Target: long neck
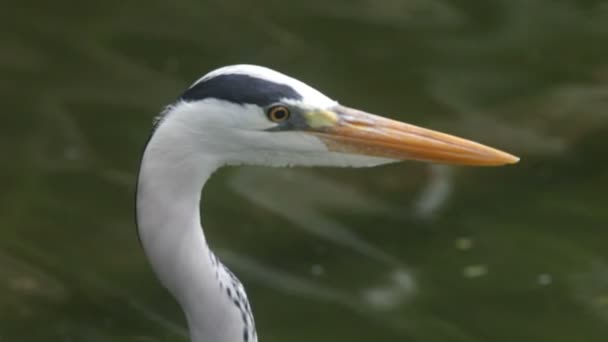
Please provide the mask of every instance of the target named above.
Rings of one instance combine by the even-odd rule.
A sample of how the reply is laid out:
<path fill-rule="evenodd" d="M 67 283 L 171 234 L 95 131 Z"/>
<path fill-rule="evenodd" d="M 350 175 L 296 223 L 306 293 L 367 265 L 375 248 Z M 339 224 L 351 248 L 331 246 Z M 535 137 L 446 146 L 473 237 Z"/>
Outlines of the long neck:
<path fill-rule="evenodd" d="M 159 129 L 150 140 L 143 157 L 138 181 L 137 202 L 137 218 L 139 235 L 149 261 L 162 284 L 172 293 L 183 309 L 187 319 L 192 341 L 201 342 L 243 342 L 244 331 L 251 329 L 241 316 L 244 308 L 239 309 L 226 294 L 226 285 L 221 284 L 227 270 L 217 260 L 208 247 L 200 222 L 199 202 L 202 187 L 211 174 L 220 166 L 216 159 L 199 151 L 194 155 L 190 149 L 194 144 L 187 137 L 171 134 L 170 130 Z"/>

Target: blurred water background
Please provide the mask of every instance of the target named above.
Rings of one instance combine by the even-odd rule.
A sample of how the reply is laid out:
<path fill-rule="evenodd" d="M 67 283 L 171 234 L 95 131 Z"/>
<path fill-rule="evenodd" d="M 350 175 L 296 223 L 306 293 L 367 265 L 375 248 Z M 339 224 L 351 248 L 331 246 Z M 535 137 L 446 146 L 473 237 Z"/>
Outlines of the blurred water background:
<path fill-rule="evenodd" d="M 515 167 L 474 169 L 407 163 L 366 170 L 227 168 L 215 175 L 203 192 L 204 224 L 210 242 L 246 285 L 255 312 L 260 341 L 423 341 L 427 342 L 600 341 L 608 340 L 608 162 L 608 1 L 506 0 L 206 1 L 121 1 L 28 0 L 4 3 L 0 19 L 1 168 L 0 215 L 0 341 L 187 341 L 182 312 L 155 279 L 137 241 L 133 216 L 133 193 L 138 161 L 155 115 L 193 81 L 211 69 L 233 63 L 264 64 L 298 78 L 351 106 L 474 139 L 518 154 L 523 161 Z"/>

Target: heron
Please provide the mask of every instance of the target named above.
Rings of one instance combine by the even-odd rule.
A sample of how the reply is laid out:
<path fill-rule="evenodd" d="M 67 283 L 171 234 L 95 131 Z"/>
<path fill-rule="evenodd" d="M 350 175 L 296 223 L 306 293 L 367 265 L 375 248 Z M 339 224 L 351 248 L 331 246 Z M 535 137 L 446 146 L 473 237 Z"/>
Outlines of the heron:
<path fill-rule="evenodd" d="M 200 203 L 202 188 L 214 171 L 225 165 L 251 165 L 275 167 L 308 166 L 343 167 L 367 167 L 407 160 L 478 166 L 497 166 L 516 163 L 519 159 L 510 154 L 466 139 L 386 118 L 342 105 L 305 83 L 266 67 L 242 64 L 222 67 L 206 74 L 184 91 L 178 99 L 164 109 L 156 120 L 142 156 L 136 189 L 136 215 L 138 235 L 150 265 L 161 283 L 172 295 L 182 308 L 192 342 L 254 342 L 258 339 L 251 307 L 244 288 L 236 276 L 221 262 L 208 245 L 201 223 Z"/>

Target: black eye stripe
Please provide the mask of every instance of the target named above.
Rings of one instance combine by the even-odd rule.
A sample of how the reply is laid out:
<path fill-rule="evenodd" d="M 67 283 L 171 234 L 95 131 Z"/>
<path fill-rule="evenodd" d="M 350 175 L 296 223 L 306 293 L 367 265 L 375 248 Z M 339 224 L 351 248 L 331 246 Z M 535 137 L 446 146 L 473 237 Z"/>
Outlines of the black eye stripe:
<path fill-rule="evenodd" d="M 196 101 L 208 98 L 214 98 L 240 104 L 253 104 L 263 107 L 288 99 L 297 100 L 302 100 L 302 96 L 294 89 L 291 86 L 243 74 L 224 74 L 199 82 L 184 92 L 180 99 L 186 101 Z"/>

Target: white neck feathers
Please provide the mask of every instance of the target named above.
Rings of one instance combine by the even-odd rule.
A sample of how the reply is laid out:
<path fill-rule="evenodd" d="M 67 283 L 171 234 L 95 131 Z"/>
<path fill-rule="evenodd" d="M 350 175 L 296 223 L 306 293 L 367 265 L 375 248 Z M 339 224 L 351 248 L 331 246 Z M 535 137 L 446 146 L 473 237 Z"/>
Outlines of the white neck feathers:
<path fill-rule="evenodd" d="M 174 126 L 180 124 L 178 120 L 167 119 L 158 128 L 149 142 L 143 157 L 138 181 L 137 202 L 137 219 L 139 236 L 150 263 L 161 282 L 175 297 L 184 311 L 187 319 L 192 341 L 243 342 L 243 325 L 240 313 L 232 304 L 224 294 L 218 283 L 218 265 L 207 245 L 200 221 L 199 205 L 201 190 L 205 182 L 220 165 L 217 159 L 211 154 L 207 155 L 201 151 L 194 135 L 185 133 L 189 130 Z M 192 154 L 195 147 L 200 150 Z"/>

